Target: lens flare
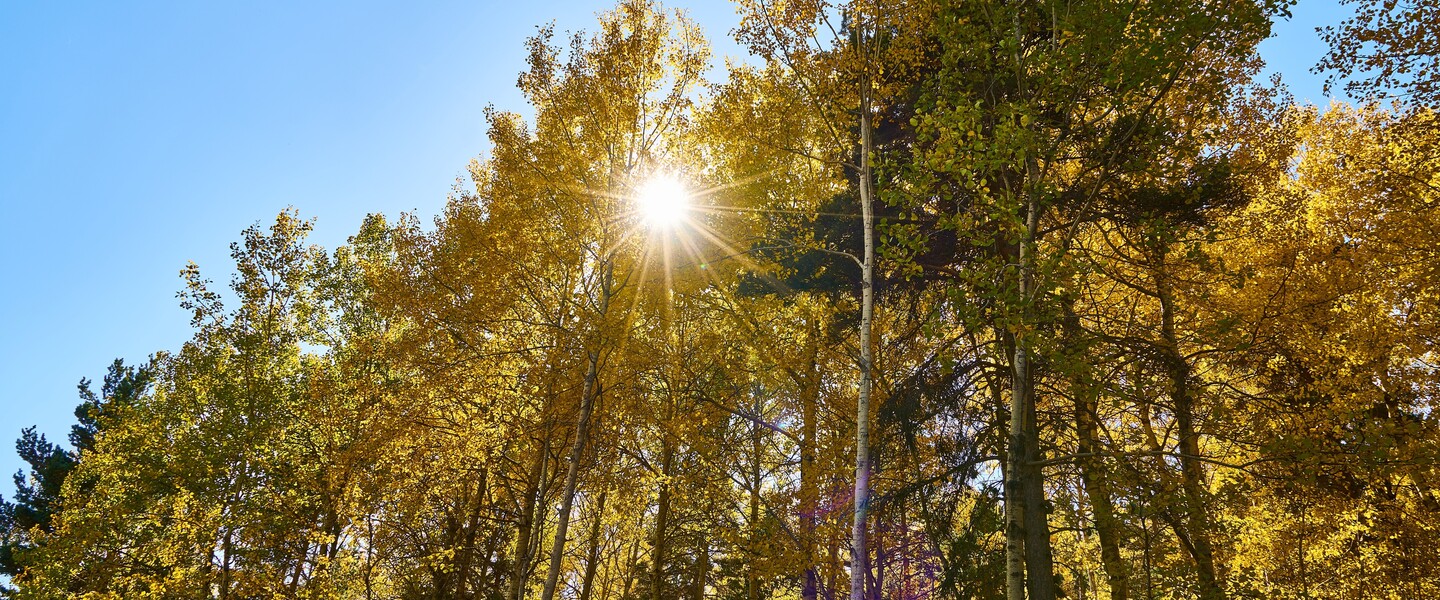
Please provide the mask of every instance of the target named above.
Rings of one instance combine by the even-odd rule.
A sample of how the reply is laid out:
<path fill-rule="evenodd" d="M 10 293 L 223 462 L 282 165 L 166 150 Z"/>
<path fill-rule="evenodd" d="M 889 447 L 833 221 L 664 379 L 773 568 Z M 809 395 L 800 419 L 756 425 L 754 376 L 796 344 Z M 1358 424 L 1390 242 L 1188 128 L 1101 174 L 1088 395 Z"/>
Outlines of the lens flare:
<path fill-rule="evenodd" d="M 636 197 L 637 209 L 642 218 L 652 227 L 666 229 L 675 227 L 683 221 L 689 209 L 689 194 L 683 183 L 671 174 L 657 174 L 648 180 L 638 189 Z"/>

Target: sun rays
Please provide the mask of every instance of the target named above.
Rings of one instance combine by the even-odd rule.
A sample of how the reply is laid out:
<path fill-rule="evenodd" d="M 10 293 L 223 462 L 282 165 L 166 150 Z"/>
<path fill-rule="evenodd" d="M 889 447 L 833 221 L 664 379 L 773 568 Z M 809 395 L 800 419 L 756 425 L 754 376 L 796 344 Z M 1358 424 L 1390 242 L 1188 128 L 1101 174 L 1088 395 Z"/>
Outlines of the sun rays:
<path fill-rule="evenodd" d="M 648 226 L 659 229 L 669 229 L 683 223 L 690 209 L 690 195 L 688 189 L 674 174 L 662 173 L 652 176 L 641 185 L 635 196 L 636 208 Z"/>
<path fill-rule="evenodd" d="M 712 268 L 719 262 L 734 261 L 745 271 L 761 273 L 767 270 L 750 257 L 754 240 L 736 240 L 725 232 L 731 228 L 715 219 L 727 220 L 747 214 L 792 213 L 796 211 L 725 205 L 720 199 L 725 196 L 724 192 L 765 179 L 775 173 L 761 173 L 726 183 L 694 189 L 680 172 L 658 172 L 633 188 L 632 194 L 622 200 L 629 206 L 618 219 L 626 223 L 615 249 L 632 243 L 637 263 L 636 282 L 643 287 L 659 284 L 667 320 L 673 318 L 676 284 L 689 280 L 731 299 L 736 281 L 722 269 Z M 632 313 L 642 299 L 643 293 L 635 296 L 631 309 Z M 789 291 L 779 284 L 775 291 L 783 293 Z M 773 286 L 779 283 L 770 278 L 763 279 Z"/>
<path fill-rule="evenodd" d="M 610 242 L 599 249 L 598 257 L 628 256 L 630 282 L 663 294 L 661 303 L 668 319 L 673 317 L 676 286 L 688 288 L 686 281 L 708 288 L 731 300 L 737 281 L 729 270 L 714 268 L 719 264 L 732 261 L 743 271 L 759 274 L 769 271 L 752 257 L 757 245 L 772 246 L 766 238 L 736 239 L 729 221 L 749 215 L 849 216 L 808 209 L 727 205 L 723 200 L 729 192 L 778 175 L 774 169 L 721 183 L 697 188 L 682 170 L 655 170 L 647 177 L 639 178 L 624 192 L 589 189 L 576 191 L 586 196 L 610 199 L 610 208 L 621 208 L 605 218 L 604 227 L 613 232 Z M 761 277 L 763 282 L 782 294 L 793 291 L 772 277 Z M 633 315 L 647 293 L 643 291 L 632 297 L 627 314 Z M 801 253 L 807 250 L 792 243 L 786 246 Z"/>

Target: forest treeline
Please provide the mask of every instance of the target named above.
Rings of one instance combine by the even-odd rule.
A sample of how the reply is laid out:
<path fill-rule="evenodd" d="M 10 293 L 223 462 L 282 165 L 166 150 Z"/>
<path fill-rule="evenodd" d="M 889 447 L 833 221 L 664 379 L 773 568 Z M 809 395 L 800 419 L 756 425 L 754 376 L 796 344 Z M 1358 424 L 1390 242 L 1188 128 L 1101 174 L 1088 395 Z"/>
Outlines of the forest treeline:
<path fill-rule="evenodd" d="M 1440 353 L 1440 79 L 1437 5 L 1359 0 L 1355 18 L 1323 33 L 1332 48 L 1321 67 L 1362 104 L 1297 105 L 1278 81 L 1257 85 L 1257 45 L 1290 7 L 1285 0 L 854 0 L 739 0 L 742 24 L 732 33 L 754 56 L 716 72 L 703 32 L 683 15 L 645 0 L 624 0 L 586 35 L 539 28 L 518 81 L 532 113 L 487 109 L 489 148 L 431 223 L 372 215 L 345 245 L 326 251 L 305 241 L 313 223 L 290 209 L 231 244 L 236 269 L 227 289 L 188 265 L 179 297 L 195 333 L 184 346 L 134 365 L 116 361 L 99 388 L 84 380 L 68 449 L 27 428 L 16 446 L 31 468 L 0 512 L 7 598 L 724 599 L 1415 599 L 1440 597 Z M 666 224 L 636 210 L 639 191 L 658 176 L 683 181 L 692 203 L 680 223 Z"/>

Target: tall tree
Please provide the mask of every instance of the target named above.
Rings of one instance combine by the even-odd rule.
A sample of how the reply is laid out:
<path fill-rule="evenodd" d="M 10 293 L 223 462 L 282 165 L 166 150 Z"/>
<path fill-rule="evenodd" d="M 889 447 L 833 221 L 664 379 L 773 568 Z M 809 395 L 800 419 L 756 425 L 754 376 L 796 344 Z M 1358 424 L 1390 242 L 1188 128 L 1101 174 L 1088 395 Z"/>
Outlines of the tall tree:
<path fill-rule="evenodd" d="M 933 30 L 942 47 L 940 64 L 922 96 L 911 172 L 912 191 L 896 198 L 924 221 L 957 232 L 968 244 L 991 249 L 993 265 L 959 269 L 982 297 L 996 299 L 989 317 L 1010 358 L 1008 418 L 1010 430 L 1005 477 L 1010 560 L 1009 597 L 1052 598 L 1057 594 L 1048 524 L 1037 387 L 1049 342 L 1045 337 L 1058 317 L 1058 285 L 1068 267 L 1067 253 L 1077 229 L 1110 210 L 1125 211 L 1109 191 L 1115 182 L 1151 167 L 1142 157 L 1163 145 L 1199 146 L 1187 122 L 1198 105 L 1214 112 L 1254 59 L 1254 45 L 1268 33 L 1268 14 L 1275 6 L 1231 2 L 1197 11 L 1185 3 L 1136 4 L 1119 11 L 1101 3 L 1067 2 L 1057 4 L 995 3 L 946 7 Z"/>

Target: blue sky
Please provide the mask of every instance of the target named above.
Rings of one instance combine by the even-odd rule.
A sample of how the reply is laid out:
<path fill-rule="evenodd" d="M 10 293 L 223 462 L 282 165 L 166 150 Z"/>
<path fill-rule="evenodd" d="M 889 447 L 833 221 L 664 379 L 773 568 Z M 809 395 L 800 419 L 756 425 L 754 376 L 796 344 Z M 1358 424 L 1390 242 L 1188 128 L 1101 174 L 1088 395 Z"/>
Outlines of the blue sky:
<path fill-rule="evenodd" d="M 345 241 L 367 213 L 414 211 L 427 219 L 436 213 L 469 160 L 486 150 L 481 109 L 490 103 L 507 110 L 525 109 L 514 83 L 524 63 L 523 41 L 541 24 L 554 20 L 560 31 L 590 28 L 596 12 L 610 8 L 611 2 L 576 0 L 553 2 L 442 1 L 421 3 L 341 2 L 53 2 L 0 0 L 0 208 L 9 227 L 0 238 L 0 491 L 11 497 L 8 476 L 22 465 L 9 446 L 22 427 L 35 424 L 53 440 L 64 440 L 77 399 L 74 386 L 82 376 L 98 380 L 114 357 L 138 363 L 157 350 L 178 348 L 189 336 L 188 316 L 177 306 L 178 270 L 191 260 L 218 283 L 230 279 L 229 243 L 246 227 L 291 206 L 318 220 L 312 241 L 330 248 Z M 1325 104 L 1318 78 L 1307 71 L 1325 51 L 1313 28 L 1338 23 L 1345 13 L 1334 0 L 1304 0 L 1261 48 L 1271 70 L 1282 73 L 1298 99 Z M 667 6 L 686 8 L 705 28 L 721 56 L 741 53 L 727 33 L 738 21 L 730 4 L 716 0 L 668 0 Z"/>

